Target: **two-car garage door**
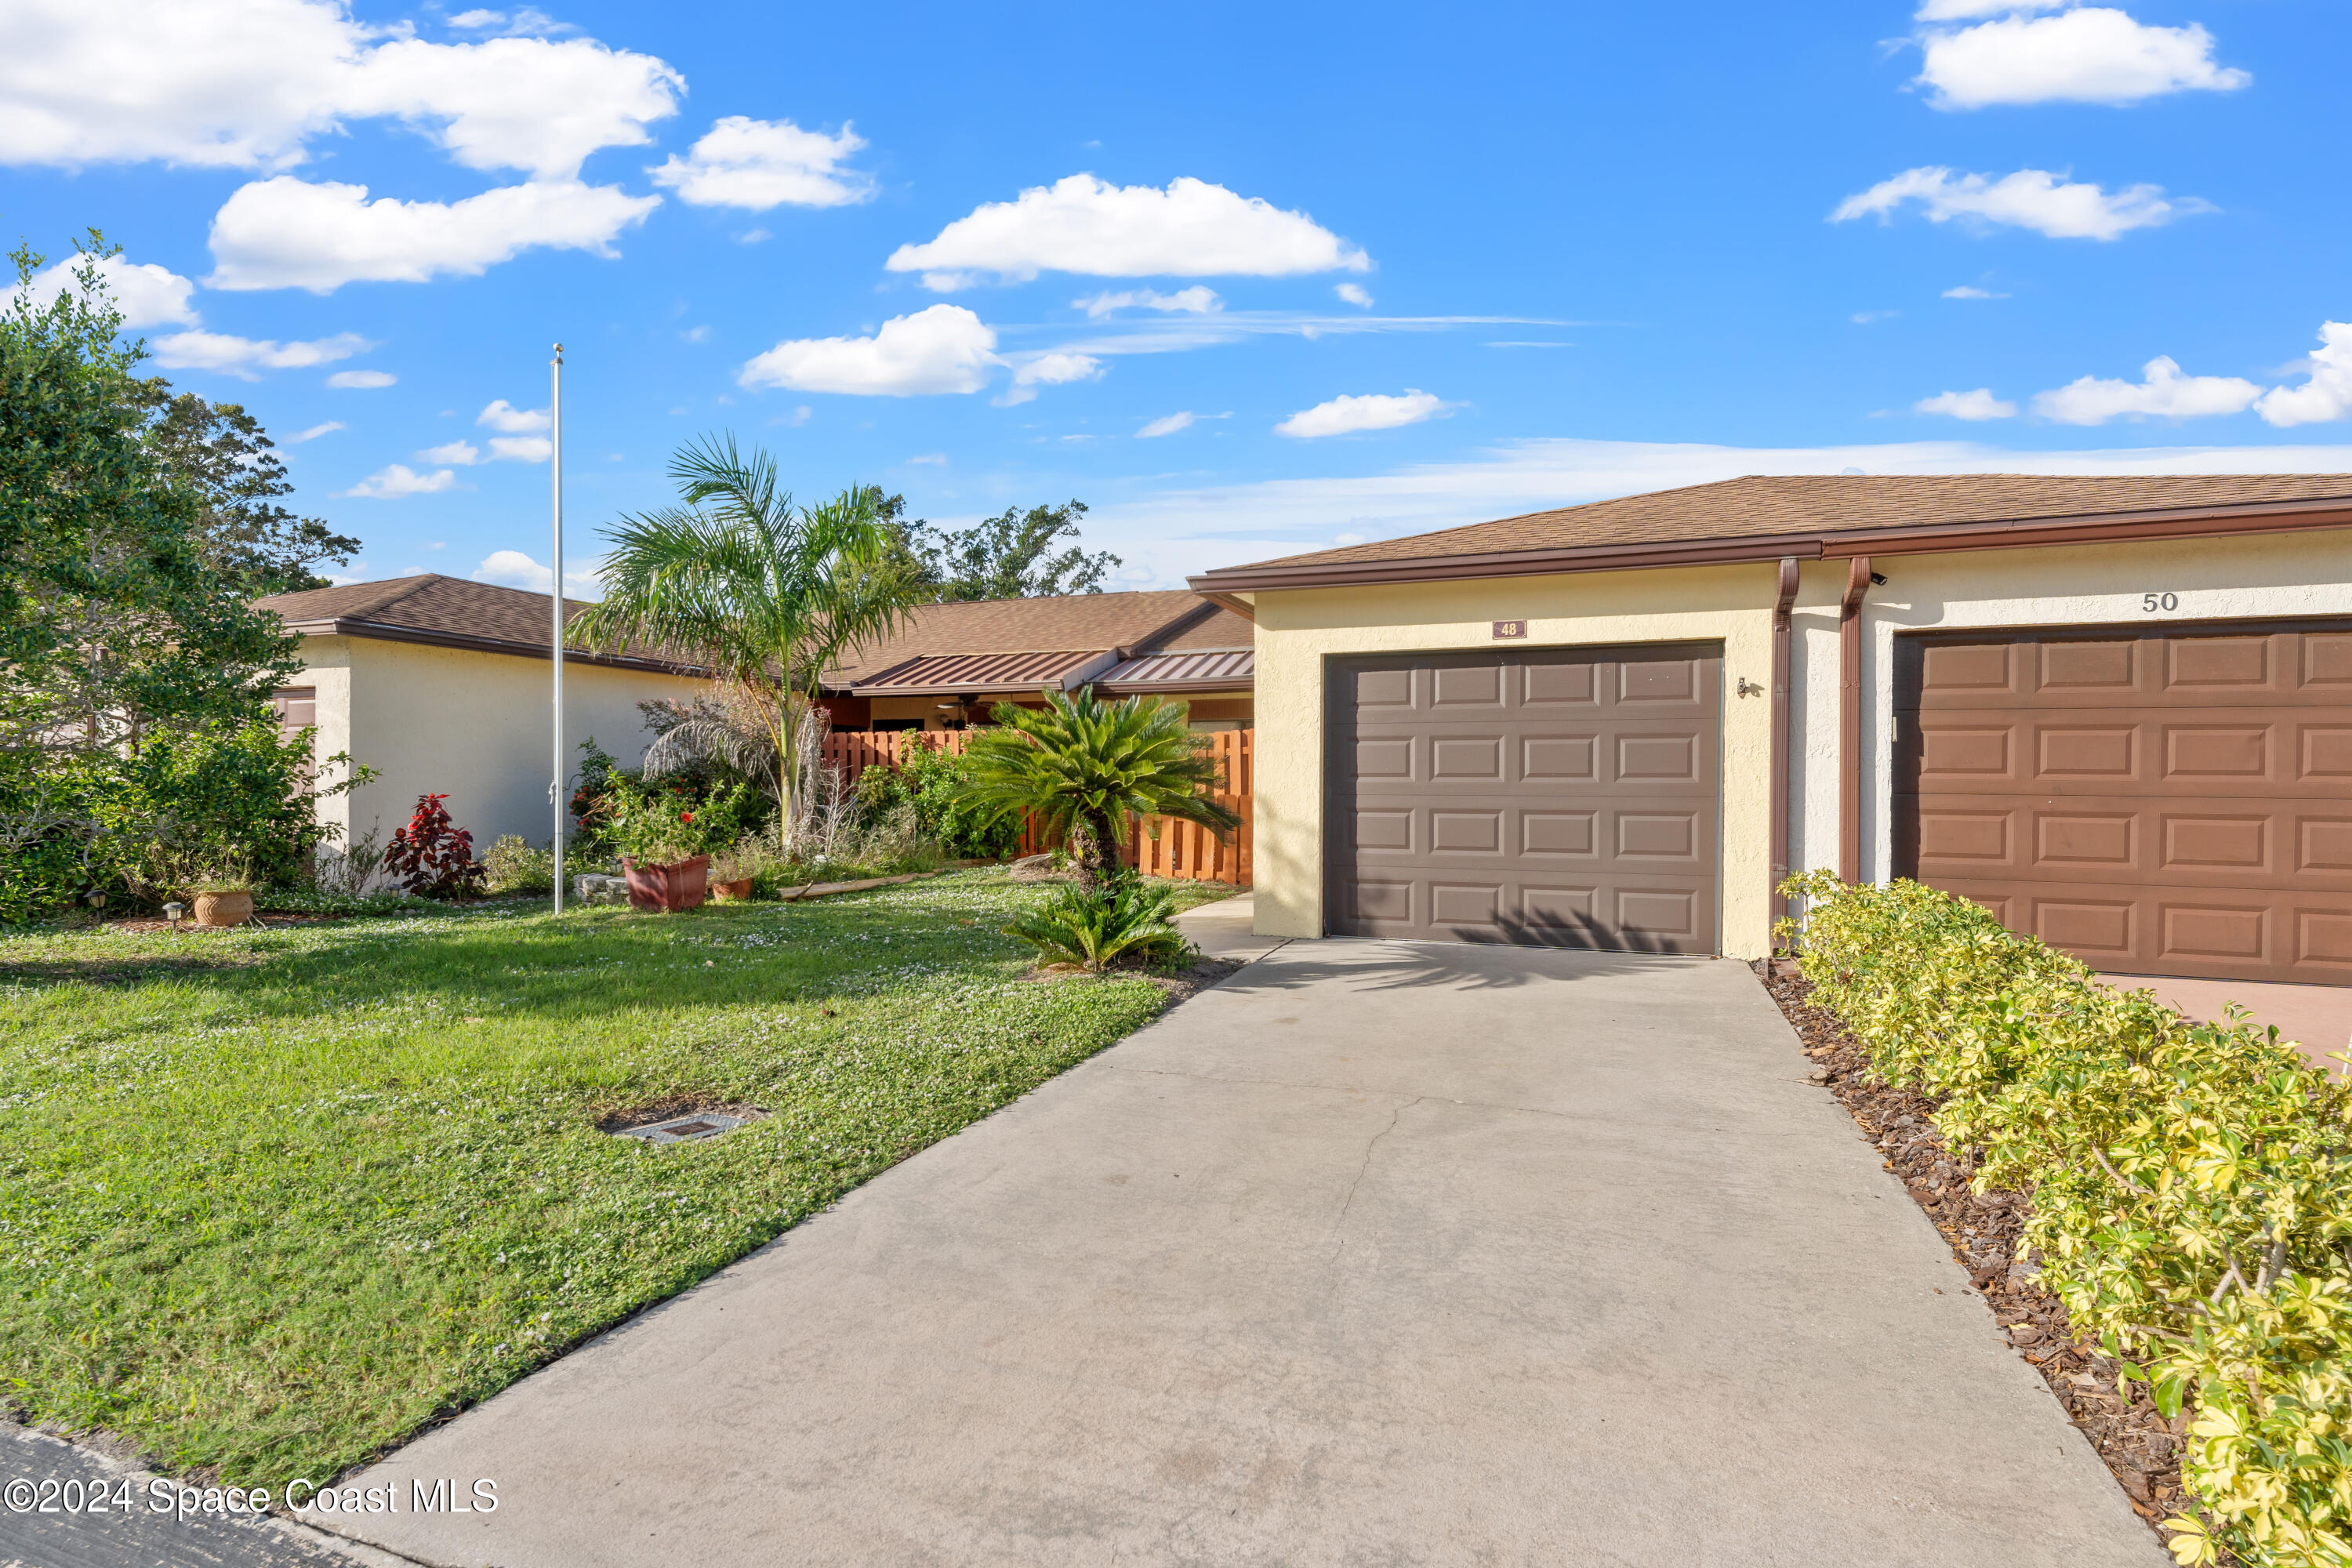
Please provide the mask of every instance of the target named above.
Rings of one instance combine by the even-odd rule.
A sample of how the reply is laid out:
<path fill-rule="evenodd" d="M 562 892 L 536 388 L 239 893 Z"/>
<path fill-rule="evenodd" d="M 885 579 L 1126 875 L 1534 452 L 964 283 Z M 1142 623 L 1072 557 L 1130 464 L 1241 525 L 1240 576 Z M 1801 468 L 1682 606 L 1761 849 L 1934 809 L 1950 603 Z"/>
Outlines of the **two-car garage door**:
<path fill-rule="evenodd" d="M 1984 904 L 2007 923 L 2114 973 L 2257 981 L 2352 983 L 2352 629 L 2342 621 L 1900 637 L 1895 670 L 1895 870 Z"/>
<path fill-rule="evenodd" d="M 1335 661 L 1328 683 L 1326 927 L 1332 934 L 1538 944 L 1639 952 L 1712 954 L 1717 947 L 1720 647 L 1711 643 L 1621 647 L 1402 655 Z"/>

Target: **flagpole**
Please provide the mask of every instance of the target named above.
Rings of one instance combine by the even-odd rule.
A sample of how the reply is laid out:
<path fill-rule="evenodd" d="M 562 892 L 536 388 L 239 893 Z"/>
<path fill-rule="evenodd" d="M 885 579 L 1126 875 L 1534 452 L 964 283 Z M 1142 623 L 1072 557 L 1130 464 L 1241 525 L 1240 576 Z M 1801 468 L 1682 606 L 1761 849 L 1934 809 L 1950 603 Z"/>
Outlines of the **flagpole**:
<path fill-rule="evenodd" d="M 551 368 L 551 455 L 553 543 L 552 586 L 552 780 L 550 792 L 552 809 L 553 914 L 562 913 L 565 872 L 564 857 L 568 800 L 563 787 L 567 776 L 563 697 L 564 647 L 567 628 L 563 588 L 562 395 L 562 344 L 555 344 Z"/>

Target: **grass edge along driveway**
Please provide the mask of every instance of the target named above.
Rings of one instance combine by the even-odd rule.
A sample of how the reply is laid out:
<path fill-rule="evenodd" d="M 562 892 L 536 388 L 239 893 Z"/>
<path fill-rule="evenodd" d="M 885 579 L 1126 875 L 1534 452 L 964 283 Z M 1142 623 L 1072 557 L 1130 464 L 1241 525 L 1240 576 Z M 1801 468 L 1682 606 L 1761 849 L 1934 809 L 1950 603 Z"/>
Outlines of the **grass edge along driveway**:
<path fill-rule="evenodd" d="M 25 1419 L 126 1437 L 170 1470 L 273 1488 L 345 1468 L 763 1244 L 874 1174 L 1017 1098 L 1157 1016 L 1164 994 L 1139 976 L 1046 984 L 1022 981 L 1026 950 L 997 929 L 1040 893 L 987 869 L 815 904 L 714 906 L 677 917 L 502 909 L 199 936 L 53 931 L 0 936 L 0 1392 Z M 723 1139 L 656 1149 L 599 1130 L 617 1121 L 719 1104 L 756 1106 L 770 1114 Z"/>

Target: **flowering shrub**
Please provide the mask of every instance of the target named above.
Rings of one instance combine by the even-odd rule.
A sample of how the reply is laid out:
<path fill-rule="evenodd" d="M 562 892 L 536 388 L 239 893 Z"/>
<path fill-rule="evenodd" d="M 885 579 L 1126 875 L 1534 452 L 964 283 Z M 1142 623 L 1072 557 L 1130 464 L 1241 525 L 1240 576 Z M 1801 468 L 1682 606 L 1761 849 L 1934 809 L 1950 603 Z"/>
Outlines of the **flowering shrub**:
<path fill-rule="evenodd" d="M 633 862 L 644 865 L 671 864 L 736 844 L 759 805 L 748 784 L 724 786 L 698 802 L 666 788 L 635 786 L 617 782 L 604 800 L 612 842 Z"/>
<path fill-rule="evenodd" d="M 421 795 L 410 822 L 394 834 L 383 855 L 383 869 L 404 879 L 407 891 L 415 897 L 449 898 L 478 889 L 485 869 L 473 857 L 470 832 L 454 826 L 444 805 L 446 795 Z"/>
<path fill-rule="evenodd" d="M 2182 1478 L 2206 1517 L 2168 1520 L 2173 1554 L 2184 1566 L 2218 1563 L 2224 1550 L 2260 1568 L 2343 1568 L 2352 1561 L 2352 1086 L 2311 1067 L 2294 1047 L 2242 1022 L 2192 1024 L 2144 992 L 2125 996 L 2095 983 L 2084 964 L 2002 928 L 1980 908 L 1912 882 L 1854 889 L 1819 872 L 1791 884 L 1809 898 L 1801 965 L 1817 1002 L 1840 1015 L 1883 1077 L 1947 1099 L 1934 1120 L 1952 1147 L 1975 1153 L 1979 1189 L 2009 1188 L 2032 1194 L 2022 1242 L 2039 1251 L 2042 1281 L 2170 1415 L 2192 1410 Z"/>

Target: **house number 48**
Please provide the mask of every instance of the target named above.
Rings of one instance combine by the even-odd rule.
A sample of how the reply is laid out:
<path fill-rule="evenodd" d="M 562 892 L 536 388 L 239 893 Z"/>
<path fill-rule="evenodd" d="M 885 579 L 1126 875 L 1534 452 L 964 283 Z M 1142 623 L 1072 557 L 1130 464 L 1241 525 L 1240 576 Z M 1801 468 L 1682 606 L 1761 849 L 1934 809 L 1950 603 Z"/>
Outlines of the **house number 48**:
<path fill-rule="evenodd" d="M 2158 611 L 2173 611 L 2179 609 L 2179 596 L 2173 592 L 2143 594 L 2143 611 L 2148 613 L 2155 613 Z"/>

